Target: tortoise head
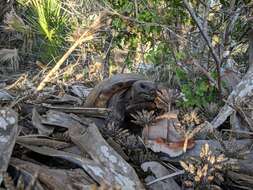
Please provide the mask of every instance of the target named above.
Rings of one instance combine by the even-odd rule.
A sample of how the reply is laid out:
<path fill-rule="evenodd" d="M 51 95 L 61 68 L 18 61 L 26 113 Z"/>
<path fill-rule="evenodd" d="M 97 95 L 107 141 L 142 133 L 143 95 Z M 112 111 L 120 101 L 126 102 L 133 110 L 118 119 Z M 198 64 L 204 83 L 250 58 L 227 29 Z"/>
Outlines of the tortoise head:
<path fill-rule="evenodd" d="M 154 100 L 156 96 L 157 85 L 154 82 L 145 80 L 138 80 L 132 85 L 131 90 L 131 97 L 132 99 L 135 103 L 140 102 L 147 102 L 154 101 Z"/>

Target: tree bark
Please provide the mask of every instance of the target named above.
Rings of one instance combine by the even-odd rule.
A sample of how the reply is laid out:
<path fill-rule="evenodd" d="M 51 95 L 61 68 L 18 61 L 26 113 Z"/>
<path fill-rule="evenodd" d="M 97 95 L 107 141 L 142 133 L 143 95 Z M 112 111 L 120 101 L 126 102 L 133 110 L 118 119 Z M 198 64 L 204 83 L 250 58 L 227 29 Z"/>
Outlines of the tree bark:
<path fill-rule="evenodd" d="M 249 54 L 249 66 L 248 73 L 253 72 L 253 30 L 252 28 L 249 32 L 249 50 L 248 48 Z"/>
<path fill-rule="evenodd" d="M 217 80 L 217 84 L 219 91 L 220 94 L 222 94 L 221 82 L 220 71 L 221 61 L 214 48 L 211 43 L 210 37 L 206 34 L 208 33 L 203 30 L 200 20 L 197 17 L 195 12 L 194 11 L 192 7 L 188 2 L 187 0 L 183 0 L 184 4 L 185 4 L 186 8 L 190 14 L 192 18 L 195 22 L 202 36 L 206 42 L 207 45 L 209 49 L 216 64 L 217 76 L 218 74 Z"/>
<path fill-rule="evenodd" d="M 0 185 L 3 179 L 3 173 L 6 172 L 6 171 L 8 167 L 10 158 L 16 141 L 16 137 L 18 136 L 18 118 L 17 113 L 10 109 L 6 108 L 2 108 L 0 111 Z"/>

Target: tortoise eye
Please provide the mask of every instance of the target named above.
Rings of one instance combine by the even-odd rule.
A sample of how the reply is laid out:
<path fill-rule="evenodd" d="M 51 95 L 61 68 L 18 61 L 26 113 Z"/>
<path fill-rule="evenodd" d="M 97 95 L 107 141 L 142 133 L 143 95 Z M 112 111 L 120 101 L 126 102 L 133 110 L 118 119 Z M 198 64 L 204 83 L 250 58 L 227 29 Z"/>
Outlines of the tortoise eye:
<path fill-rule="evenodd" d="M 146 84 L 145 86 L 142 82 L 140 85 L 140 86 L 142 89 L 146 89 Z"/>

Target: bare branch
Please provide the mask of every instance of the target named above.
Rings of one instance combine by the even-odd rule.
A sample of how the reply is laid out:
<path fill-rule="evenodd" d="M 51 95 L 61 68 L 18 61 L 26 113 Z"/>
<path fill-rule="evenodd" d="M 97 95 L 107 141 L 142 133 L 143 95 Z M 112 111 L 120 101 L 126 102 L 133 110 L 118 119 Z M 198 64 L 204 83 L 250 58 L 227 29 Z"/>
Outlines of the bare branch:
<path fill-rule="evenodd" d="M 188 0 L 183 0 L 185 5 L 191 16 L 196 23 L 198 28 L 199 29 L 202 36 L 206 42 L 208 47 L 209 48 L 214 59 L 216 63 L 220 64 L 221 62 L 212 45 L 211 44 L 210 38 L 209 37 L 203 30 L 200 22 L 196 15 L 196 14 L 191 6 L 187 1 Z"/>
<path fill-rule="evenodd" d="M 109 14 L 118 16 L 120 18 L 124 20 L 127 20 L 131 22 L 136 23 L 140 25 L 153 26 L 155 26 L 163 28 L 163 29 L 168 31 L 172 34 L 176 36 L 177 38 L 190 43 L 192 44 L 194 43 L 185 38 L 175 32 L 167 25 L 162 24 L 153 22 L 146 22 L 138 20 L 134 18 L 123 15 L 118 12 L 112 8 L 107 4 L 105 4 L 105 6 L 102 5 L 97 2 L 98 6 L 102 9 Z M 196 46 L 195 43 L 194 46 Z"/>
<path fill-rule="evenodd" d="M 191 5 L 189 4 L 187 0 L 183 0 L 184 3 L 188 11 L 193 19 L 196 23 L 199 30 L 202 36 L 206 42 L 207 45 L 212 55 L 212 56 L 216 63 L 216 68 L 218 76 L 217 83 L 219 90 L 220 94 L 222 92 L 221 87 L 220 75 L 220 71 L 221 61 L 219 57 L 215 51 L 212 45 L 209 37 L 205 31 L 203 30 L 200 22 L 196 15 L 196 14 L 193 9 Z"/>

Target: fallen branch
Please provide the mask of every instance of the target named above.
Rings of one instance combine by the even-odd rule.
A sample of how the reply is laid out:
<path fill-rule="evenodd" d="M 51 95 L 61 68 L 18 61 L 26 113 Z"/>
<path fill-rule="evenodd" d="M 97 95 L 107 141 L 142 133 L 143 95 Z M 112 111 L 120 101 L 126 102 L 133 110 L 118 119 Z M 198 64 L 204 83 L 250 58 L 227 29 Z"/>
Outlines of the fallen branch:
<path fill-rule="evenodd" d="M 253 73 L 248 73 L 237 85 L 228 97 L 226 105 L 221 109 L 218 115 L 214 118 L 212 122 L 211 122 L 214 128 L 218 128 L 233 112 L 237 111 L 230 105 L 238 105 L 240 101 L 247 97 L 253 96 L 253 82 L 252 84 L 253 78 Z"/>
<path fill-rule="evenodd" d="M 61 106 L 54 106 L 47 104 L 43 103 L 42 106 L 50 109 L 56 111 L 61 111 L 67 113 L 79 113 L 84 115 L 85 116 L 89 117 L 106 118 L 111 110 L 107 108 L 89 108 L 79 107 Z"/>
<path fill-rule="evenodd" d="M 252 84 L 253 78 L 253 52 L 253 29 L 249 34 L 249 68 L 246 74 L 233 90 L 229 96 L 226 102 L 226 105 L 222 108 L 217 116 L 213 119 L 212 124 L 215 128 L 219 127 L 232 113 L 237 112 L 239 111 L 237 110 L 236 110 L 234 105 L 237 105 L 239 101 L 240 101 L 246 97 L 248 97 L 253 96 L 253 82 Z M 251 126 L 249 123 L 248 121 L 249 126 Z"/>

